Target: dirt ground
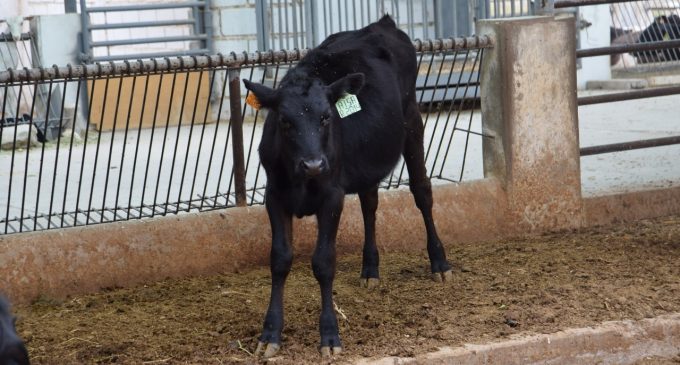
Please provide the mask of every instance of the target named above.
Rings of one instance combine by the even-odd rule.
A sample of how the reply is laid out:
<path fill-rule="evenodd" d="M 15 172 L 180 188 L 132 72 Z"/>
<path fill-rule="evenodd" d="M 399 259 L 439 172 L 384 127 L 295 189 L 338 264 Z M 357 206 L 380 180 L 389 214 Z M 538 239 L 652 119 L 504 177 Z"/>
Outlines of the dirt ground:
<path fill-rule="evenodd" d="M 454 282 L 444 285 L 430 281 L 425 250 L 418 254 L 381 253 L 381 287 L 371 291 L 359 287 L 360 255 L 339 257 L 335 287 L 341 336 L 346 351 L 335 360 L 341 364 L 360 357 L 409 356 L 436 350 L 439 346 L 496 341 L 518 333 L 551 333 L 567 328 L 593 325 L 608 320 L 639 319 L 680 311 L 680 215 L 623 225 L 549 234 L 530 238 L 463 244 L 448 243 L 448 256 L 456 266 Z M 110 289 L 100 293 L 59 300 L 44 298 L 28 306 L 16 307 L 18 331 L 26 340 L 33 364 L 84 364 L 97 363 L 154 364 L 203 364 L 252 363 L 257 361 L 251 354 L 256 345 L 269 294 L 269 268 L 256 268 L 244 272 L 154 283 L 130 289 Z M 286 324 L 282 349 L 275 364 L 319 362 L 318 337 L 319 291 L 308 260 L 298 260 L 288 280 L 285 300 Z M 639 364 L 672 364 L 680 360 L 651 358 Z"/>

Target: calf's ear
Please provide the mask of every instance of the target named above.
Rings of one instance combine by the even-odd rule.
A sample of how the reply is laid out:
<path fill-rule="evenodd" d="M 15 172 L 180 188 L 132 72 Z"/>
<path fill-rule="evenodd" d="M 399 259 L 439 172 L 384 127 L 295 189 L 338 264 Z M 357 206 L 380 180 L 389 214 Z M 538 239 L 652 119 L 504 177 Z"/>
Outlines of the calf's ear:
<path fill-rule="evenodd" d="M 336 101 L 346 93 L 351 94 L 357 94 L 363 86 L 365 81 L 365 77 L 363 73 L 354 73 L 346 76 L 334 82 L 328 86 L 329 93 L 329 97 L 333 103 Z"/>
<path fill-rule="evenodd" d="M 271 109 L 275 109 L 278 104 L 278 97 L 277 92 L 273 89 L 266 86 L 258 83 L 254 83 L 246 79 L 243 79 L 244 85 L 250 92 L 254 94 L 257 99 L 257 101 L 261 107 Z"/>

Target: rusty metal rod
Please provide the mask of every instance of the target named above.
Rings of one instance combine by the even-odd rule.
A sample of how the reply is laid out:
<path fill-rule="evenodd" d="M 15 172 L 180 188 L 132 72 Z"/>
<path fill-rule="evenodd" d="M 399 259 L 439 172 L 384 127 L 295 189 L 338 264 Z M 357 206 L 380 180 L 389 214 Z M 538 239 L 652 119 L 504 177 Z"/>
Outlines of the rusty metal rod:
<path fill-rule="evenodd" d="M 241 104 L 240 69 L 232 69 L 228 71 L 229 85 L 230 115 L 230 123 L 232 130 L 233 171 L 234 175 L 236 205 L 241 207 L 246 205 L 246 187 L 245 178 L 246 180 L 244 153 L 243 130 L 243 122 L 241 112 Z"/>
<path fill-rule="evenodd" d="M 634 2 L 638 2 L 638 0 L 554 0 L 554 9 L 562 8 L 582 6 L 598 5 L 605 4 L 621 3 Z"/>
<path fill-rule="evenodd" d="M 0 83 L 6 83 L 63 79 L 76 79 L 80 78 L 143 74 L 164 72 L 177 70 L 190 71 L 197 71 L 201 69 L 230 68 L 241 67 L 247 65 L 261 65 L 282 62 L 290 62 L 299 61 L 308 53 L 309 49 L 287 50 L 249 53 L 248 52 L 238 53 L 233 52 L 228 55 L 209 55 L 156 58 L 155 59 L 117 62 L 109 62 L 61 67 L 56 65 L 46 68 L 38 68 L 10 69 L 0 72 Z M 473 49 L 489 48 L 493 46 L 491 38 L 487 36 L 476 36 L 464 38 L 450 38 L 420 41 L 416 40 L 413 44 L 417 52 L 440 52 Z"/>
<path fill-rule="evenodd" d="M 577 101 L 579 106 L 595 104 L 628 100 L 673 95 L 680 94 L 680 86 L 671 86 L 669 87 L 663 87 L 639 90 L 622 93 L 618 93 L 598 95 L 582 97 L 578 98 Z"/>
<path fill-rule="evenodd" d="M 597 146 L 585 147 L 580 149 L 580 156 L 586 156 L 606 153 L 626 151 L 636 149 L 664 146 L 669 145 L 680 144 L 680 136 L 673 136 L 671 137 L 664 137 L 660 138 L 636 141 L 617 143 Z"/>
<path fill-rule="evenodd" d="M 586 49 L 576 50 L 576 56 L 578 58 L 589 57 L 632 52 L 667 49 L 676 48 L 680 48 L 680 39 L 675 40 L 629 44 L 615 45 L 615 46 Z"/>

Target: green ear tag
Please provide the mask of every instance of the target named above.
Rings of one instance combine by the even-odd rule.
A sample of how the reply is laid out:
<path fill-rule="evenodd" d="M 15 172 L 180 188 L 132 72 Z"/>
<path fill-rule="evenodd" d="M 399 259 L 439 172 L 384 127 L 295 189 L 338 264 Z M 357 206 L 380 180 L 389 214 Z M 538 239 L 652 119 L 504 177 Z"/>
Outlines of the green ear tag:
<path fill-rule="evenodd" d="M 357 98 L 356 95 L 350 94 L 346 94 L 337 100 L 336 105 L 340 118 L 344 118 L 361 110 L 361 107 Z"/>

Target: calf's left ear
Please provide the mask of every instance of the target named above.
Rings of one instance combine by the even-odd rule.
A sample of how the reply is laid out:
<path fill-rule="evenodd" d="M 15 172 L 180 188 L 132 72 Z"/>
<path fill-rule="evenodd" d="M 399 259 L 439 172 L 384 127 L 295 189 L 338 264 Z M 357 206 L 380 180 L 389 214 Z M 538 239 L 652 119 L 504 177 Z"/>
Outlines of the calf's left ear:
<path fill-rule="evenodd" d="M 354 73 L 346 76 L 334 82 L 328 86 L 329 93 L 329 97 L 333 103 L 336 101 L 346 93 L 349 94 L 357 94 L 363 86 L 365 82 L 365 77 L 363 73 Z"/>

